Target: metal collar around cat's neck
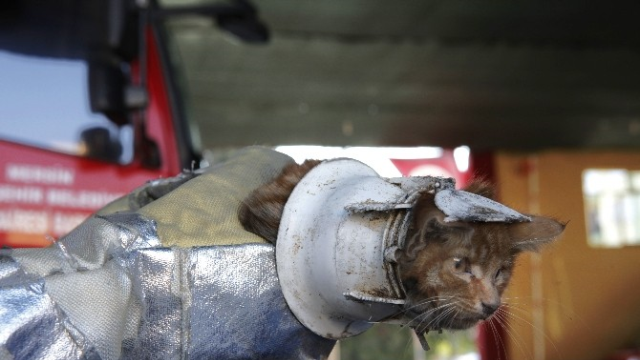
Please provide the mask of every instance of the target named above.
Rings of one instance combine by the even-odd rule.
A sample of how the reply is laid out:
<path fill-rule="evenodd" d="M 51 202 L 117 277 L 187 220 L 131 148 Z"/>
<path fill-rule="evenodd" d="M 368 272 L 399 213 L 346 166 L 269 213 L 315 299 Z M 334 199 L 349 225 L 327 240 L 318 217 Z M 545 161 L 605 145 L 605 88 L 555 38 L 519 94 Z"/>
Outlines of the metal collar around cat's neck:
<path fill-rule="evenodd" d="M 379 297 L 366 297 L 367 301 L 387 302 L 399 304 L 404 303 L 406 292 L 401 280 L 397 264 L 397 256 L 404 249 L 406 237 L 410 227 L 413 214 L 413 209 L 421 195 L 426 192 L 436 193 L 442 190 L 455 189 L 455 179 L 427 176 L 417 176 L 385 179 L 388 183 L 398 186 L 403 190 L 405 195 L 396 202 L 373 202 L 369 201 L 362 203 L 350 204 L 345 207 L 347 211 L 354 213 L 372 211 L 385 212 L 389 213 L 387 224 L 383 235 L 384 257 L 384 267 L 388 281 L 392 288 L 395 299 Z M 353 298 L 358 298 L 357 294 L 344 294 Z M 366 300 L 362 296 L 360 300 Z"/>

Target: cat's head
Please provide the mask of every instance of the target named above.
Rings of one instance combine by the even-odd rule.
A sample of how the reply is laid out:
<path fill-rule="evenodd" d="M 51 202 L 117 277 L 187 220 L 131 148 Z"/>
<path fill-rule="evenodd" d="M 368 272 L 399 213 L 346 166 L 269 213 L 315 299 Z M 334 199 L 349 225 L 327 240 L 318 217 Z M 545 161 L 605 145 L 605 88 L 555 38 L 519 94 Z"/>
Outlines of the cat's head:
<path fill-rule="evenodd" d="M 434 194 L 423 195 L 416 205 L 412 230 L 408 234 L 405 247 L 399 262 L 401 279 L 407 294 L 405 316 L 409 318 L 409 325 L 423 331 L 434 329 L 466 329 L 494 314 L 501 305 L 501 297 L 509 282 L 517 255 L 525 251 L 536 251 L 542 246 L 555 240 L 564 230 L 564 225 L 553 219 L 540 216 L 531 216 L 532 222 L 504 223 L 460 222 L 444 222 L 445 214 L 434 205 Z M 475 183 L 465 190 L 491 198 L 492 192 L 486 184 Z"/>

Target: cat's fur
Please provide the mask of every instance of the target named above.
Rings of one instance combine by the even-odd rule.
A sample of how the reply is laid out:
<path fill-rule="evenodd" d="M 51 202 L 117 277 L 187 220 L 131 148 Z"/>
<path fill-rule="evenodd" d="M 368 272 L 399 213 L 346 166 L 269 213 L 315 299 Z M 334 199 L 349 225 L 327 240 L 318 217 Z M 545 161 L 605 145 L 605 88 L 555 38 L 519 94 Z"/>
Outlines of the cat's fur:
<path fill-rule="evenodd" d="M 405 243 L 405 249 L 397 255 L 401 280 L 406 291 L 405 315 L 411 320 L 410 325 L 420 331 L 435 329 L 464 329 L 490 317 L 501 306 L 501 296 L 508 284 L 517 255 L 524 251 L 537 251 L 542 245 L 552 242 L 563 232 L 564 225 L 553 219 L 539 216 L 531 216 L 533 221 L 518 223 L 444 222 L 445 215 L 435 206 L 433 193 L 424 193 L 415 205 L 413 222 Z M 257 189 L 245 200 L 240 209 L 239 218 L 245 228 L 275 244 L 281 216 L 286 202 L 294 187 L 307 172 L 321 162 L 316 160 L 309 160 L 300 165 L 290 164 L 271 182 Z M 493 198 L 493 189 L 485 182 L 473 182 L 464 190 L 488 197 Z"/>
<path fill-rule="evenodd" d="M 240 221 L 246 230 L 258 235 L 275 244 L 280 221 L 284 208 L 284 206 L 295 186 L 307 173 L 322 161 L 316 160 L 307 160 L 301 164 L 291 163 L 283 168 L 279 175 L 270 182 L 260 187 L 244 200 L 239 211 L 239 217 Z"/>

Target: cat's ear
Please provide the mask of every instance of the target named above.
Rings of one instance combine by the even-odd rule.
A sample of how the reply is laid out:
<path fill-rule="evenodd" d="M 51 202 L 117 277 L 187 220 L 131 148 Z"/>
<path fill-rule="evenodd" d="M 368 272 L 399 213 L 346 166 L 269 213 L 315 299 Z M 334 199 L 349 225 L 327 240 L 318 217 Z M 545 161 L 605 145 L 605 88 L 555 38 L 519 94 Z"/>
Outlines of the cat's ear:
<path fill-rule="evenodd" d="M 538 251 L 541 247 L 554 241 L 564 232 L 565 225 L 552 218 L 541 216 L 530 216 L 532 220 L 531 222 L 522 222 L 508 225 L 508 230 L 513 249 L 518 252 L 525 251 Z"/>
<path fill-rule="evenodd" d="M 474 179 L 462 190 L 472 193 L 494 200 L 495 200 L 495 190 L 493 185 L 489 182 L 483 179 Z"/>

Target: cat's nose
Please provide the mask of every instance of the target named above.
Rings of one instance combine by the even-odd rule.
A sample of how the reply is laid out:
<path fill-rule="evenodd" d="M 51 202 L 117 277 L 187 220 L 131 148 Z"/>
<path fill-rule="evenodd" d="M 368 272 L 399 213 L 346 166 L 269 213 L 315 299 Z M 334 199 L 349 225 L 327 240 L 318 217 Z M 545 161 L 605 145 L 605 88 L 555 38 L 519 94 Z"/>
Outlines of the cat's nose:
<path fill-rule="evenodd" d="M 495 313 L 498 309 L 500 305 L 499 303 L 493 303 L 488 304 L 483 302 L 481 303 L 482 307 L 482 311 L 484 315 L 488 317 Z"/>

